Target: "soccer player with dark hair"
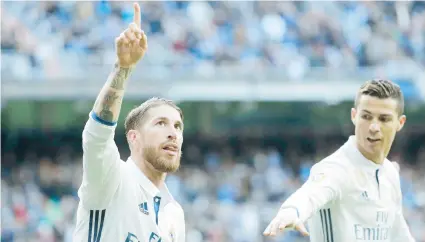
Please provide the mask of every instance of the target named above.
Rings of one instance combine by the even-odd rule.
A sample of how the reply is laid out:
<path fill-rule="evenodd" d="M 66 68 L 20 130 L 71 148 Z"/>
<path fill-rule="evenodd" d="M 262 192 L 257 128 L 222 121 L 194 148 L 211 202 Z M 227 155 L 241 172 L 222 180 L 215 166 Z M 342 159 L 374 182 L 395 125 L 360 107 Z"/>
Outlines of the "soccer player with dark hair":
<path fill-rule="evenodd" d="M 303 224 L 308 221 L 311 242 L 357 242 L 361 241 L 414 242 L 402 212 L 402 198 L 399 174 L 396 166 L 387 159 L 391 147 L 396 135 L 403 127 L 406 121 L 404 113 L 404 98 L 399 86 L 389 80 L 371 80 L 362 85 L 356 97 L 355 104 L 351 111 L 351 118 L 355 128 L 355 132 L 341 148 L 312 167 L 309 178 L 303 185 L 283 203 L 277 214 L 264 231 L 264 236 L 274 236 L 286 229 L 296 229 L 304 235 L 309 235 Z"/>
<path fill-rule="evenodd" d="M 141 242 L 170 241 L 181 242 L 185 241 L 185 228 L 184 213 L 181 207 L 172 197 L 165 184 L 166 174 L 175 171 L 179 168 L 183 138 L 183 113 L 174 103 L 168 100 L 157 98 L 152 98 L 130 112 L 125 121 L 125 131 L 131 154 L 126 162 L 122 161 L 117 147 L 114 141 L 114 136 L 128 77 L 147 50 L 147 38 L 140 26 L 141 18 L 139 5 L 134 3 L 134 21 L 129 26 L 116 40 L 115 44 L 117 56 L 117 61 L 114 69 L 98 96 L 83 132 L 82 138 L 83 154 L 83 180 L 78 193 L 80 201 L 77 213 L 77 222 L 74 234 L 74 241 L 83 242 Z"/>

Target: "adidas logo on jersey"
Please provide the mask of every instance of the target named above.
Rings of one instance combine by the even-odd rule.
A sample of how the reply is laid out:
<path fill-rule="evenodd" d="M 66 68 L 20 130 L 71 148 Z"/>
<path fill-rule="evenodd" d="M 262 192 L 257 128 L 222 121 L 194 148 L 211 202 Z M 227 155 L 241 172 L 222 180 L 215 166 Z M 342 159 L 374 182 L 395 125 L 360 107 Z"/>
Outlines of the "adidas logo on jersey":
<path fill-rule="evenodd" d="M 139 204 L 139 210 L 144 213 L 144 214 L 149 215 L 148 207 L 147 206 L 147 202 L 142 202 L 144 203 Z"/>

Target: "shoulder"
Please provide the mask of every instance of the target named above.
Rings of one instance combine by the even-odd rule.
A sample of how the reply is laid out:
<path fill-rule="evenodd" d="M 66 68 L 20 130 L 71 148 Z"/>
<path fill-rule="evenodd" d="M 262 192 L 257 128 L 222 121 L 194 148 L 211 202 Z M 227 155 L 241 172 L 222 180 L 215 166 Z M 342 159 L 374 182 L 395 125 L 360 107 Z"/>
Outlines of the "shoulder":
<path fill-rule="evenodd" d="M 314 172 L 323 172 L 330 173 L 343 174 L 347 173 L 349 167 L 345 157 L 338 151 L 323 159 L 312 166 L 311 171 Z"/>
<path fill-rule="evenodd" d="M 339 150 L 332 154 L 313 165 L 310 171 L 310 176 L 309 181 L 324 181 L 328 180 L 328 181 L 333 183 L 337 182 L 341 182 L 345 183 L 351 176 L 349 163 L 343 153 Z"/>
<path fill-rule="evenodd" d="M 184 211 L 182 207 L 178 202 L 173 199 L 173 200 L 170 201 L 166 206 L 167 213 L 169 213 L 173 216 L 182 217 L 184 217 Z"/>
<path fill-rule="evenodd" d="M 184 218 L 184 211 L 182 207 L 178 202 L 174 200 L 173 203 L 175 207 L 174 210 L 175 208 L 175 214 L 176 212 L 178 216 L 182 218 Z"/>
<path fill-rule="evenodd" d="M 383 167 L 389 179 L 398 183 L 400 182 L 399 170 L 399 166 L 397 162 L 393 162 L 386 159 L 383 164 Z"/>
<path fill-rule="evenodd" d="M 384 173 L 386 177 L 390 182 L 392 186 L 395 190 L 396 191 L 399 202 L 402 200 L 401 188 L 401 184 L 399 172 L 399 167 L 397 162 L 392 162 L 386 159 L 383 164 Z"/>

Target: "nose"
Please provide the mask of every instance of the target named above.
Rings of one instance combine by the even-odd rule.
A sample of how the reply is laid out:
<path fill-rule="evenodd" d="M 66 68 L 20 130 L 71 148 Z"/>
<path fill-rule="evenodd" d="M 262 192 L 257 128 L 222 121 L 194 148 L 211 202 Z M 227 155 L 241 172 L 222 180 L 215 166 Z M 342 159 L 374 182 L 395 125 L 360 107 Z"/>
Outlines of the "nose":
<path fill-rule="evenodd" d="M 168 139 L 171 140 L 176 140 L 177 139 L 177 135 L 175 134 L 170 134 L 169 136 L 168 134 Z"/>
<path fill-rule="evenodd" d="M 371 133 L 376 133 L 380 131 L 380 125 L 378 123 L 374 122 L 371 124 L 370 125 L 369 129 Z"/>
<path fill-rule="evenodd" d="M 167 137 L 169 140 L 176 140 L 177 138 L 177 131 L 174 129 L 170 129 L 169 133 Z"/>

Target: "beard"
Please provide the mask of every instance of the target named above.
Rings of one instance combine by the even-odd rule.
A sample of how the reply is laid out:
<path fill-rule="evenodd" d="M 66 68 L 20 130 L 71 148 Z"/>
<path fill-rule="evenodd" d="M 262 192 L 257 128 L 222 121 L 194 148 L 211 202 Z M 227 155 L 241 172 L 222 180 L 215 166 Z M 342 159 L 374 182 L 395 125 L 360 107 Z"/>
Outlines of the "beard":
<path fill-rule="evenodd" d="M 174 172 L 178 170 L 180 165 L 181 151 L 178 153 L 177 157 L 171 157 L 161 154 L 159 150 L 154 147 L 150 146 L 143 148 L 143 158 L 157 170 L 157 171 L 165 173 L 169 173 Z"/>

